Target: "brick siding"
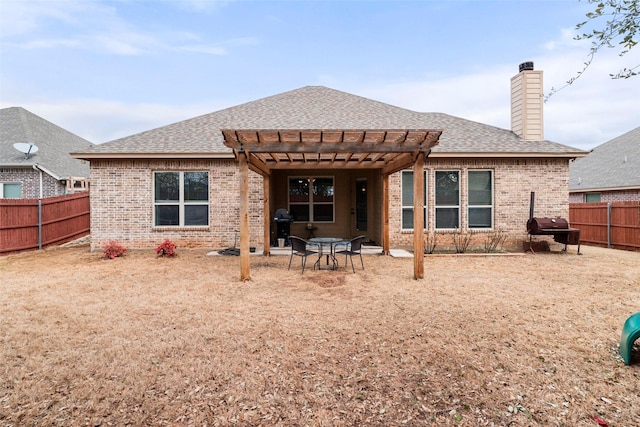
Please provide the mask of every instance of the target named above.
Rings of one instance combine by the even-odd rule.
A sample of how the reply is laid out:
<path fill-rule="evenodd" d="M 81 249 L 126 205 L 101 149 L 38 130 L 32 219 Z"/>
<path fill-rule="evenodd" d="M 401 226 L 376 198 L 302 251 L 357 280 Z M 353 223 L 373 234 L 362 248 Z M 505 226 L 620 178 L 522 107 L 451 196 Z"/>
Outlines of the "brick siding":
<path fill-rule="evenodd" d="M 234 230 L 239 230 L 239 203 L 238 164 L 232 160 L 147 160 L 109 161 L 92 160 L 91 165 L 91 218 L 92 250 L 99 249 L 110 240 L 117 240 L 129 248 L 153 248 L 168 237 L 180 247 L 203 248 L 223 248 L 233 246 L 236 234 Z M 201 227 L 153 227 L 153 171 L 209 171 L 209 226 Z M 262 177 L 250 171 L 249 180 L 250 202 L 250 246 L 262 246 L 263 231 L 262 214 Z"/>
<path fill-rule="evenodd" d="M 91 165 L 91 217 L 92 249 L 97 249 L 110 240 L 119 240 L 129 248 L 153 248 L 167 237 L 183 247 L 204 248 L 223 248 L 232 246 L 239 226 L 239 170 L 235 160 L 132 160 L 114 161 L 92 160 Z M 494 171 L 494 230 L 504 230 L 512 243 L 526 239 L 526 222 L 529 216 L 530 192 L 536 191 L 535 216 L 559 216 L 567 218 L 569 213 L 568 172 L 568 161 L 561 159 L 447 159 L 429 158 L 425 169 L 428 177 L 428 229 L 433 231 L 435 219 L 435 194 L 433 184 L 436 170 L 459 170 L 461 179 L 460 192 L 461 197 L 460 216 L 463 231 L 467 226 L 467 183 L 466 172 L 475 169 L 490 169 Z M 153 171 L 209 171 L 210 193 L 209 226 L 196 228 L 180 227 L 161 228 L 153 226 Z M 390 241 L 392 246 L 412 245 L 413 233 L 401 231 L 401 172 L 390 175 Z M 249 178 L 250 246 L 262 247 L 263 229 L 262 212 L 263 194 L 262 177 L 250 171 Z M 484 240 L 483 231 L 475 238 Z"/>
<path fill-rule="evenodd" d="M 635 201 L 640 201 L 640 190 L 622 190 L 618 191 L 604 191 L 598 192 L 596 191 L 587 193 L 601 193 L 601 202 L 612 202 Z M 570 203 L 585 203 L 585 192 L 574 192 L 570 194 Z"/>
<path fill-rule="evenodd" d="M 462 230 L 466 230 L 468 225 L 467 210 L 467 171 L 476 169 L 493 170 L 494 188 L 494 230 L 502 230 L 509 234 L 508 243 L 514 244 L 527 238 L 526 223 L 529 217 L 530 199 L 531 191 L 535 192 L 534 215 L 538 217 L 551 217 L 560 216 L 568 219 L 569 211 L 569 201 L 568 184 L 569 176 L 568 161 L 563 159 L 451 159 L 428 158 L 425 167 L 428 182 L 427 201 L 427 231 L 435 231 L 435 192 L 434 183 L 436 170 L 460 170 L 460 220 Z M 390 177 L 390 240 L 393 245 L 413 245 L 413 232 L 401 230 L 401 176 L 398 172 Z M 480 245 L 490 230 L 477 230 L 477 235 L 473 243 Z"/>
<path fill-rule="evenodd" d="M 5 183 L 21 183 L 21 198 L 28 199 L 40 198 L 40 172 L 30 168 L 0 168 L 0 182 Z M 60 196 L 66 194 L 66 189 L 64 185 L 46 173 L 42 173 L 43 183 L 43 198 Z"/>

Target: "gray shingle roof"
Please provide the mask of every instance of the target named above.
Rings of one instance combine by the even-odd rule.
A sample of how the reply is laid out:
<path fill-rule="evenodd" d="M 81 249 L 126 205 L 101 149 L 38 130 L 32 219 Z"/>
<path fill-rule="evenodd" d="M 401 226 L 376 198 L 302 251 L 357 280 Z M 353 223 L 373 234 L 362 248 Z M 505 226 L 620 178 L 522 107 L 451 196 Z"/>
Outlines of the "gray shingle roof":
<path fill-rule="evenodd" d="M 584 155 L 583 151 L 549 141 L 524 141 L 511 131 L 440 113 L 420 113 L 340 91 L 320 86 L 307 86 L 151 130 L 95 146 L 83 152 L 86 156 L 106 154 L 159 154 L 230 153 L 230 149 L 223 145 L 222 129 L 442 129 L 443 133 L 440 139 L 440 145 L 433 149 L 433 153 L 546 153 L 553 155 L 573 154 Z"/>
<path fill-rule="evenodd" d="M 69 153 L 73 151 L 85 150 L 93 146 L 90 142 L 20 107 L 0 108 L 0 166 L 6 166 L 31 167 L 37 164 L 54 174 L 56 179 L 61 179 L 69 177 L 89 177 L 89 163 L 71 157 Z M 38 151 L 25 160 L 25 155 L 12 146 L 16 143 L 29 143 L 38 147 Z"/>
<path fill-rule="evenodd" d="M 570 179 L 569 186 L 571 192 L 578 192 L 594 190 L 628 188 L 640 188 L 640 126 L 630 131 L 598 146 L 587 156 L 570 163 Z"/>

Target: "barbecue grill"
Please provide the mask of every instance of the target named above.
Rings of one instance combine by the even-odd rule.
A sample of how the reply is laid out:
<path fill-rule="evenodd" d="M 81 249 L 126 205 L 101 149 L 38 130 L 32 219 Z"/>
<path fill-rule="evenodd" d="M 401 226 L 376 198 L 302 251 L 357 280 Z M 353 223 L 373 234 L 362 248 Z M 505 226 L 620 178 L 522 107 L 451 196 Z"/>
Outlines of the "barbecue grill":
<path fill-rule="evenodd" d="M 567 220 L 560 217 L 551 218 L 545 217 L 534 217 L 534 205 L 535 193 L 531 192 L 530 217 L 527 223 L 527 231 L 529 235 L 530 249 L 531 247 L 531 239 L 533 235 L 552 235 L 555 242 L 564 244 L 564 251 L 567 251 L 567 245 L 577 245 L 578 249 L 577 253 L 580 254 L 580 230 L 575 228 L 570 228 Z"/>
<path fill-rule="evenodd" d="M 285 239 L 285 245 L 289 246 L 290 225 L 294 220 L 293 216 L 289 212 L 288 210 L 282 208 L 275 211 L 274 220 L 276 224 L 277 236 L 275 237 Z"/>

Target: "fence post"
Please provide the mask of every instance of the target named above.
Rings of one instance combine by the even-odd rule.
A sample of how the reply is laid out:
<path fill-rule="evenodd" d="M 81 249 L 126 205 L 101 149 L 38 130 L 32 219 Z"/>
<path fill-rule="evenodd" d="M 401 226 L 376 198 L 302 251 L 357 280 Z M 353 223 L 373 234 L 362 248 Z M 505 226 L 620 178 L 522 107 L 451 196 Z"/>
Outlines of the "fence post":
<path fill-rule="evenodd" d="M 41 250 L 42 248 L 42 199 L 38 199 L 38 249 Z"/>
<path fill-rule="evenodd" d="M 611 249 L 611 203 L 610 201 L 607 205 L 607 247 Z"/>

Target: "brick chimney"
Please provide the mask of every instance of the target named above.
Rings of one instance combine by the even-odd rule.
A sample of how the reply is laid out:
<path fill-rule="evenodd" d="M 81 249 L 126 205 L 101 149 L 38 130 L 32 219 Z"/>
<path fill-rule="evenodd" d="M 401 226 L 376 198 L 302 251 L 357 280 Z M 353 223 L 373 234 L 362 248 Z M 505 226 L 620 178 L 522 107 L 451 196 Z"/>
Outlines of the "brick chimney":
<path fill-rule="evenodd" d="M 511 130 L 525 140 L 544 140 L 543 123 L 543 72 L 534 70 L 534 66 L 533 62 L 525 62 L 519 65 L 519 73 L 511 78 Z"/>

